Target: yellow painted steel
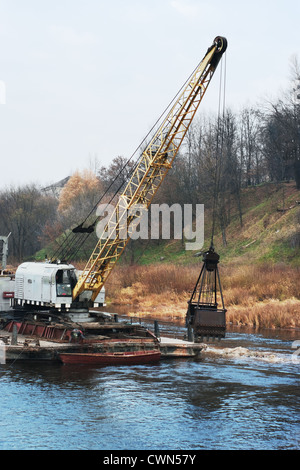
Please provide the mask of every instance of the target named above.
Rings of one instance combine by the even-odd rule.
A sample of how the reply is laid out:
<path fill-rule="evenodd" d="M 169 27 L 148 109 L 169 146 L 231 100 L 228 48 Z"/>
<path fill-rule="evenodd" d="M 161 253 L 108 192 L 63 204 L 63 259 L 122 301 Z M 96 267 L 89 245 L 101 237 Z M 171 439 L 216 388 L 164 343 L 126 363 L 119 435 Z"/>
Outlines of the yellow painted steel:
<path fill-rule="evenodd" d="M 151 139 L 147 147 L 143 152 L 130 180 L 122 194 L 106 227 L 78 280 L 73 292 L 73 299 L 76 299 L 83 291 L 92 291 L 91 301 L 95 299 L 130 239 L 130 228 L 126 237 L 119 237 L 128 227 L 133 228 L 136 218 L 127 211 L 127 217 L 118 217 L 124 208 L 129 209 L 137 204 L 147 209 L 171 166 L 215 71 L 221 57 L 227 46 L 226 38 L 217 37 L 201 62 L 194 72 L 160 126 Z"/>

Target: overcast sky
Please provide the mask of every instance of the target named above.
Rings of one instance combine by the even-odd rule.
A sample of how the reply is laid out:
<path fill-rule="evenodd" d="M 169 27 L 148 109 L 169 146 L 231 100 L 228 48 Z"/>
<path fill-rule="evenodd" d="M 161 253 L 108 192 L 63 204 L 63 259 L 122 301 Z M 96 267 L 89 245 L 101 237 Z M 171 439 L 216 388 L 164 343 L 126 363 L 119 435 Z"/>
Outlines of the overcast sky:
<path fill-rule="evenodd" d="M 78 170 L 89 167 L 95 156 L 101 164 L 106 165 L 116 156 L 122 155 L 129 158 L 164 109 L 202 58 L 217 35 L 224 35 L 228 41 L 226 57 L 226 105 L 234 110 L 259 102 L 266 97 L 277 97 L 282 89 L 289 87 L 291 57 L 296 55 L 300 60 L 300 0 L 252 0 L 248 2 L 240 0 L 45 0 L 0 0 L 0 84 L 2 88 L 2 99 L 0 94 L 0 189 L 10 185 L 21 185 L 33 182 L 45 186 L 60 180 Z M 219 79 L 218 70 L 197 113 L 217 113 Z M 5 84 L 5 105 L 3 96 Z"/>

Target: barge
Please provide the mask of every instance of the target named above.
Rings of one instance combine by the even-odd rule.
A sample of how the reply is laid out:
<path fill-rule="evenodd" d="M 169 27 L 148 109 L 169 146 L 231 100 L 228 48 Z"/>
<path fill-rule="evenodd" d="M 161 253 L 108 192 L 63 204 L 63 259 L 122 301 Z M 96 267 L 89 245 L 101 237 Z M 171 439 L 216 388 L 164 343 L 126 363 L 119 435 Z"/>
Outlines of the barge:
<path fill-rule="evenodd" d="M 19 320 L 1 318 L 0 323 L 0 342 L 5 362 L 26 361 L 49 361 L 60 364 L 64 364 L 73 362 L 89 364 L 108 365 L 117 364 L 149 363 L 156 362 L 161 359 L 191 357 L 197 357 L 205 345 L 173 338 L 162 337 L 158 338 L 148 329 L 138 324 L 127 322 L 118 322 L 107 319 L 101 322 L 80 323 L 50 321 L 46 322 L 30 319 Z"/>
<path fill-rule="evenodd" d="M 0 312 L 0 363 L 20 361 L 49 361 L 59 364 L 73 363 L 98 364 L 127 364 L 156 362 L 161 359 L 181 357 L 196 357 L 204 346 L 190 342 L 168 338 L 161 338 L 154 325 L 155 334 L 139 323 L 132 323 L 132 321 L 119 321 L 118 315 L 100 311 L 101 307 L 93 309 L 70 309 L 64 311 L 29 303 L 15 304 L 15 277 L 13 273 L 6 272 L 0 276 L 0 295 L 1 299 Z M 102 306 L 105 307 L 105 292 L 103 288 Z"/>

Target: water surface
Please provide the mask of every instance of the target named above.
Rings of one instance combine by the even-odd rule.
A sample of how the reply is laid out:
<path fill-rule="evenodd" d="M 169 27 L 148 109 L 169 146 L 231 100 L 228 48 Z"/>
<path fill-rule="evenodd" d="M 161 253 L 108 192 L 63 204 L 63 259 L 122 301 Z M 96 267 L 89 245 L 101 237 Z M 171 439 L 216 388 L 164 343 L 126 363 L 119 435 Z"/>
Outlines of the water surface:
<path fill-rule="evenodd" d="M 264 449 L 268 450 L 300 449 L 299 418 L 299 370 L 300 364 L 291 347 L 294 337 L 276 333 L 268 335 L 237 331 L 227 333 L 227 338 L 219 343 L 211 343 L 206 352 L 198 359 L 169 359 L 153 365 L 99 367 L 17 362 L 0 366 L 1 409 L 0 414 L 0 449 L 72 449 L 135 450 L 191 450 Z M 171 336 L 177 332 L 179 337 L 184 331 L 178 326 L 170 328 Z"/>

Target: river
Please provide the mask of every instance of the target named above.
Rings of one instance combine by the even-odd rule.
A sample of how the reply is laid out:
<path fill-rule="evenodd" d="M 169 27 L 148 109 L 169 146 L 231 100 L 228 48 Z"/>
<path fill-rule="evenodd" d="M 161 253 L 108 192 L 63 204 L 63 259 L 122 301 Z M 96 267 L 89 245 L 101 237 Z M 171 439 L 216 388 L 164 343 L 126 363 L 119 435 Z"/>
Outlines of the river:
<path fill-rule="evenodd" d="M 242 330 L 227 331 L 225 340 L 210 344 L 199 358 L 170 359 L 151 365 L 108 367 L 75 366 L 43 363 L 27 363 L 17 362 L 0 366 L 1 409 L 0 414 L 0 450 L 7 450 L 165 450 L 294 450 L 300 448 L 299 409 L 299 377 L 300 357 L 292 345 L 300 336 L 291 332 L 258 332 Z M 182 337 L 185 330 L 182 324 L 161 323 L 161 334 Z"/>

